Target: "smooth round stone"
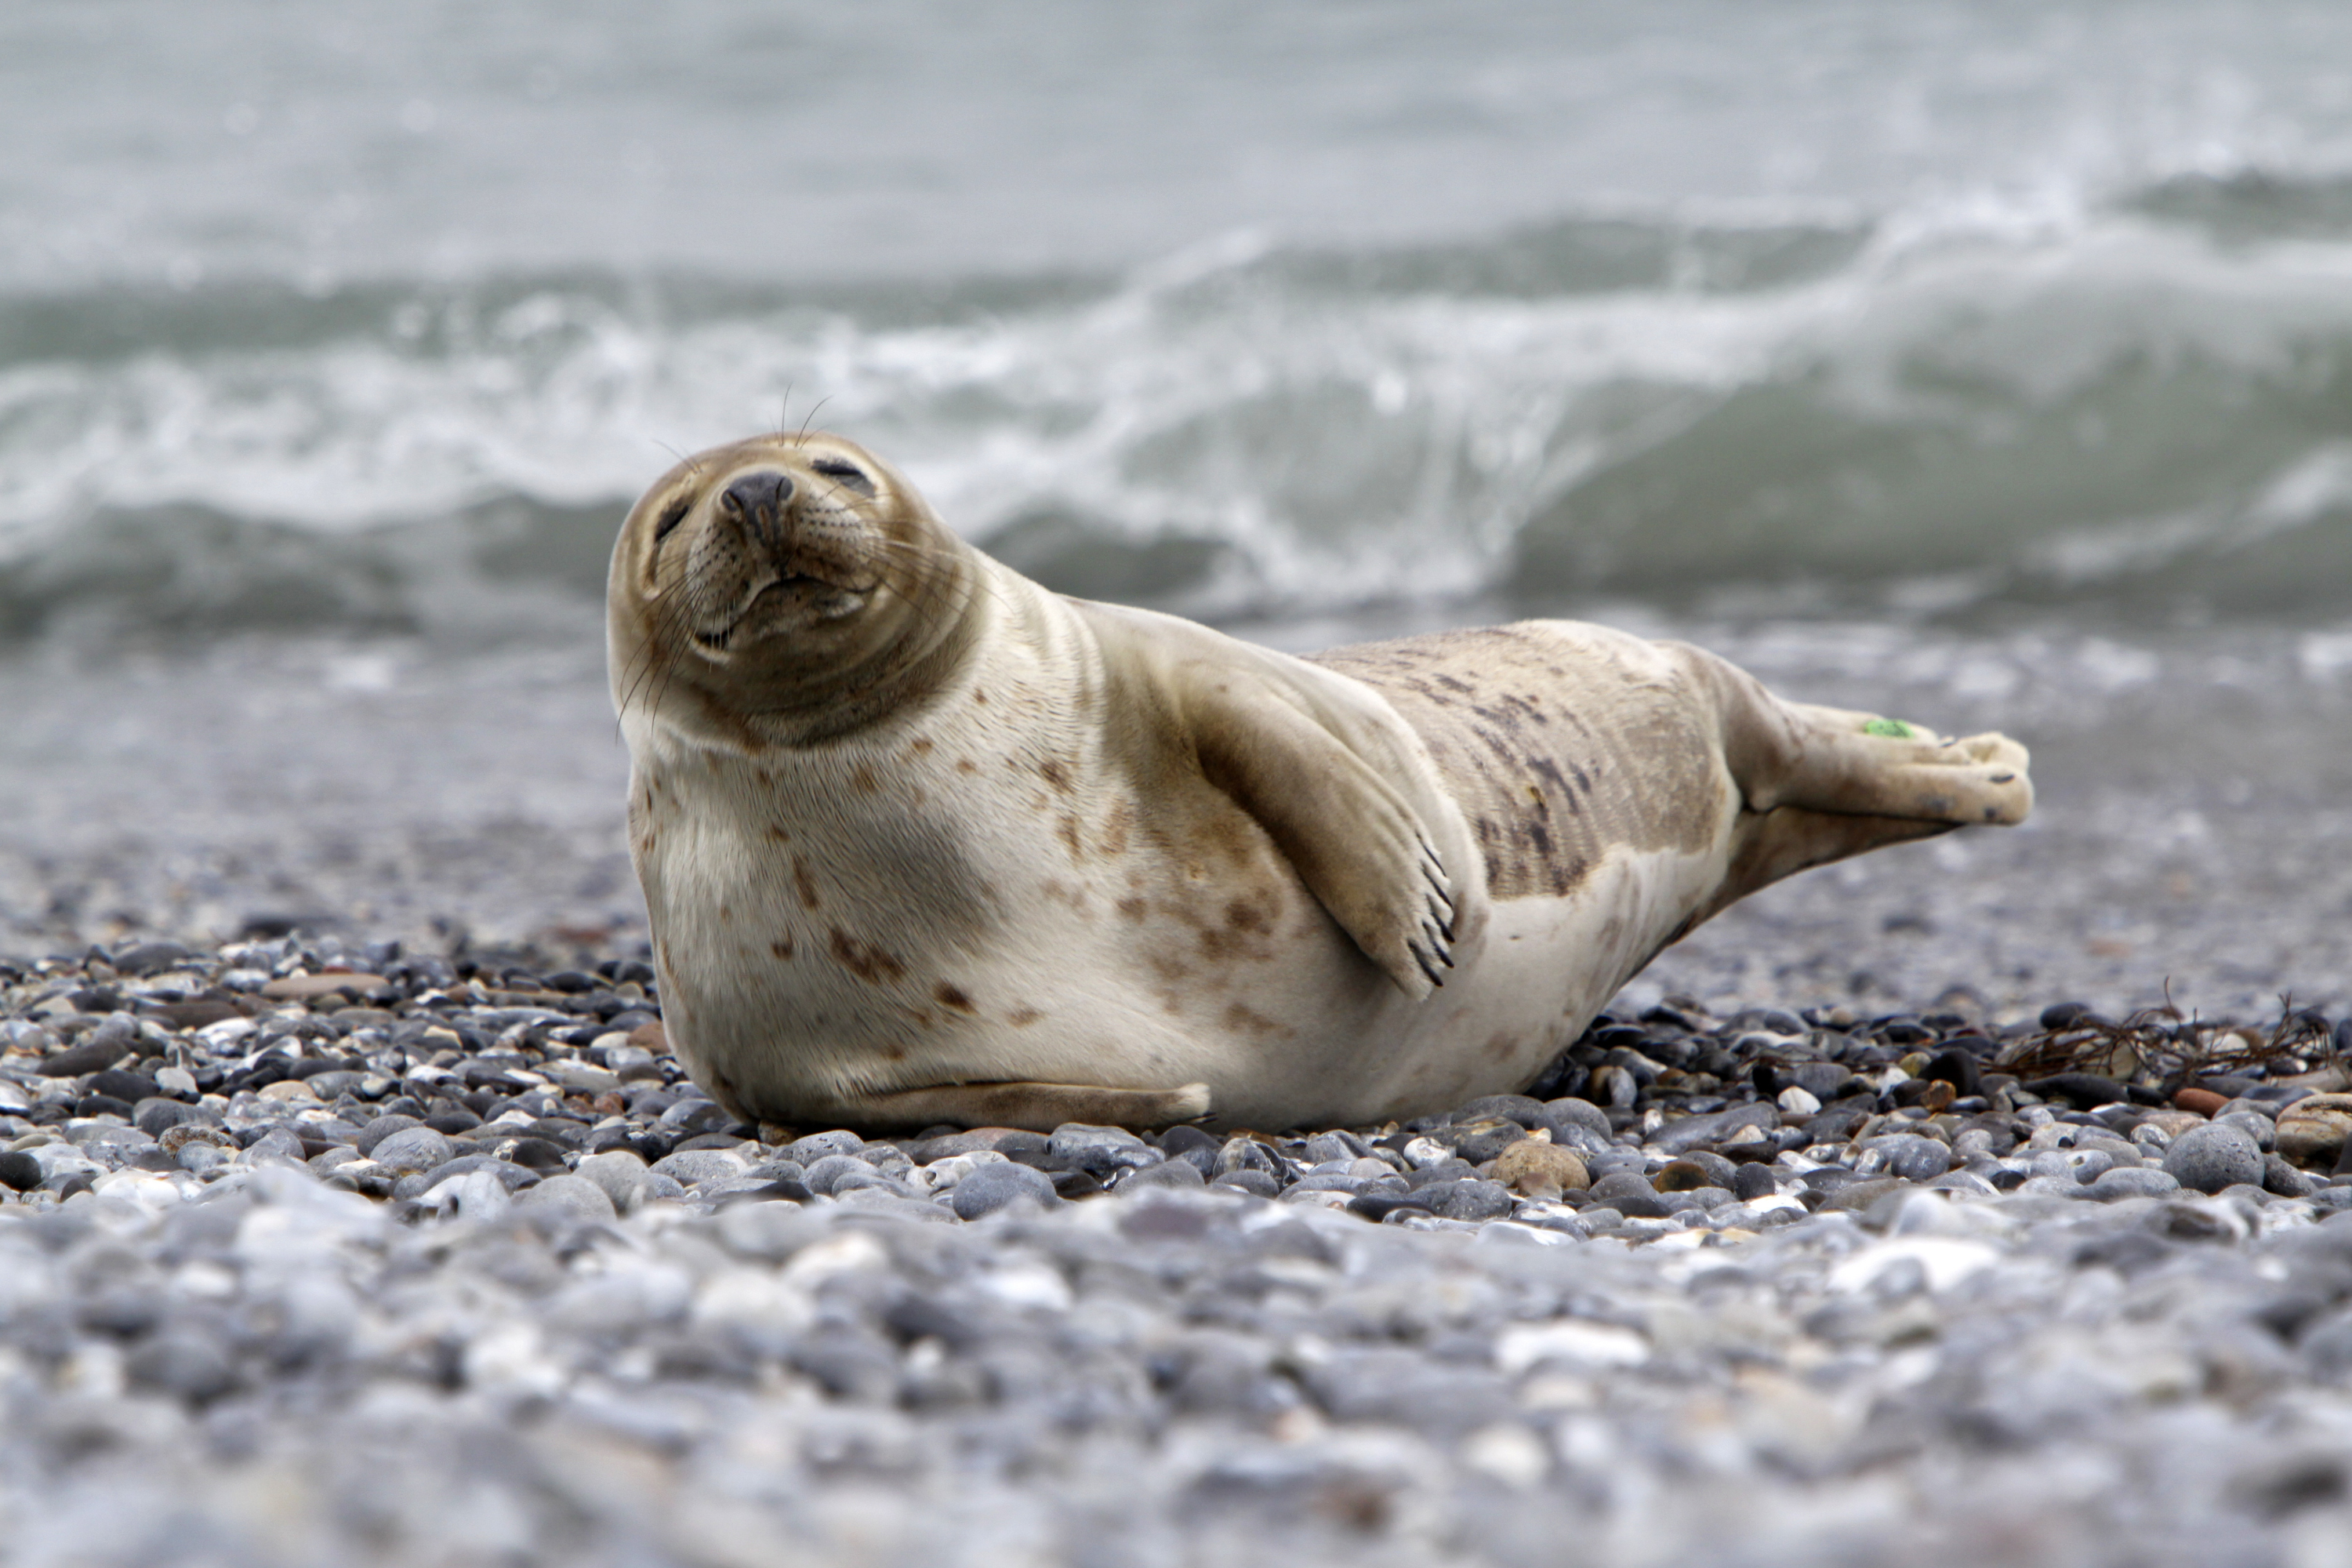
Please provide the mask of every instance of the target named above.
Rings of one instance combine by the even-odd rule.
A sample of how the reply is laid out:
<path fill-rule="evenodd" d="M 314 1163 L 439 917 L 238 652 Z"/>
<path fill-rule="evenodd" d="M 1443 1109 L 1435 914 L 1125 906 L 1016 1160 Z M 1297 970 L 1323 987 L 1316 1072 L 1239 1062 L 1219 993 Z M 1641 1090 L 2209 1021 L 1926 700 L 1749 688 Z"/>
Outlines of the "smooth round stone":
<path fill-rule="evenodd" d="M 1779 1179 L 1768 1165 L 1751 1163 L 1736 1166 L 1730 1189 L 1739 1200 L 1746 1201 L 1778 1194 L 1780 1190 Z"/>
<path fill-rule="evenodd" d="M 974 1220 L 1014 1205 L 1052 1206 L 1060 1202 L 1050 1176 L 1031 1167 L 1007 1161 L 976 1166 L 955 1185 L 949 1203 L 960 1219 Z"/>
<path fill-rule="evenodd" d="M 2275 1151 L 2291 1162 L 2332 1165 L 2352 1140 L 2352 1094 L 2317 1094 L 2294 1102 L 2281 1111 L 2275 1126 Z"/>
<path fill-rule="evenodd" d="M 1590 1185 L 1591 1200 L 1597 1203 L 1614 1203 L 1622 1197 L 1633 1196 L 1655 1197 L 1657 1192 L 1649 1179 L 1635 1167 L 1612 1170 L 1596 1177 Z"/>
<path fill-rule="evenodd" d="M 1952 1150 L 1938 1140 L 1914 1133 L 1896 1133 L 1871 1139 L 1866 1146 L 1881 1155 L 1887 1173 L 1907 1182 L 1924 1183 L 1946 1173 L 1952 1166 Z"/>
<path fill-rule="evenodd" d="M 456 1157 L 425 1175 L 423 1190 L 428 1191 L 456 1177 L 475 1173 L 486 1173 L 494 1176 L 509 1192 L 534 1185 L 543 1179 L 540 1173 L 521 1165 L 485 1153 L 473 1153 Z"/>
<path fill-rule="evenodd" d="M 22 1151 L 0 1152 L 0 1184 L 20 1192 L 33 1190 L 40 1185 L 44 1173 L 41 1164 L 31 1153 Z"/>
<path fill-rule="evenodd" d="M 1273 1198 L 1279 1194 L 1282 1185 L 1271 1173 L 1261 1170 L 1244 1168 L 1230 1171 L 1216 1176 L 1213 1184 L 1265 1198 Z"/>
<path fill-rule="evenodd" d="M 420 1173 L 436 1169 L 452 1159 L 453 1150 L 448 1138 L 428 1127 L 413 1126 L 394 1131 L 362 1151 L 382 1167 L 403 1174 Z"/>
<path fill-rule="evenodd" d="M 2276 1152 L 2264 1155 L 2263 1184 L 2266 1191 L 2275 1195 L 2297 1198 L 2309 1197 L 2319 1184 L 2309 1173 L 2298 1169 Z"/>
<path fill-rule="evenodd" d="M 467 1171 L 431 1185 L 422 1196 L 427 1206 L 446 1214 L 475 1220 L 497 1220 L 509 1212 L 515 1203 L 504 1183 L 491 1171 L 478 1169 Z"/>
<path fill-rule="evenodd" d="M 397 1131 L 424 1125 L 420 1118 L 406 1115 L 387 1114 L 372 1119 L 354 1138 L 353 1145 L 362 1154 L 373 1158 L 374 1149 L 387 1138 Z"/>
<path fill-rule="evenodd" d="M 1308 1163 L 1319 1164 L 1327 1162 L 1341 1160 L 1352 1161 L 1367 1156 L 1369 1146 L 1354 1133 L 1343 1131 L 1319 1132 L 1306 1141 L 1304 1154 Z"/>
<path fill-rule="evenodd" d="M 873 1167 L 856 1155 L 836 1153 L 824 1156 L 803 1169 L 799 1177 L 811 1193 L 833 1196 L 837 1183 L 845 1177 L 854 1176 L 869 1178 L 873 1176 Z M 670 1162 L 681 1157 L 674 1154 L 656 1165 L 656 1169 L 670 1169 Z"/>
<path fill-rule="evenodd" d="M 529 1212 L 550 1212 L 566 1218 L 585 1221 L 609 1221 L 616 1218 L 616 1208 L 611 1197 L 596 1183 L 573 1173 L 552 1174 L 522 1193 L 516 1206 Z"/>
<path fill-rule="evenodd" d="M 1509 1216 L 1517 1205 L 1516 1196 L 1500 1183 L 1486 1180 L 1466 1180 L 1456 1184 L 1434 1211 L 1442 1217 L 1463 1221 L 1480 1222 Z"/>
<path fill-rule="evenodd" d="M 2132 1197 L 2159 1197 L 2181 1191 L 2182 1183 L 2165 1170 L 2145 1166 L 2114 1166 L 2105 1170 L 2082 1188 L 2089 1197 L 2105 1201 Z"/>
<path fill-rule="evenodd" d="M 1516 1142 L 1496 1158 L 1492 1178 L 1522 1195 L 1555 1198 L 1564 1191 L 1582 1190 L 1591 1184 L 1587 1164 L 1579 1155 L 1550 1142 L 1533 1138 Z"/>
<path fill-rule="evenodd" d="M 2261 1184 L 2263 1173 L 2263 1152 L 2253 1137 L 2243 1128 L 2231 1121 L 2217 1121 L 2204 1127 L 2192 1129 L 2176 1137 L 2167 1152 L 2162 1169 L 2185 1187 L 2207 1194 L 2218 1193 L 2231 1185 Z"/>
<path fill-rule="evenodd" d="M 1570 1126 L 1580 1126 L 1608 1141 L 1614 1136 L 1605 1110 L 1585 1099 L 1568 1097 L 1544 1102 L 1542 1108 L 1555 1130 L 1556 1141 L 1559 1130 Z"/>
<path fill-rule="evenodd" d="M 1117 1183 L 1116 1190 L 1122 1192 L 1150 1188 L 1202 1188 L 1206 1183 L 1197 1165 L 1188 1160 L 1177 1158 L 1165 1160 L 1160 1164 L 1132 1169 Z"/>
<path fill-rule="evenodd" d="M 2115 1156 L 2104 1149 L 2048 1149 L 2033 1156 L 2028 1164 L 2034 1176 L 2089 1183 L 2117 1164 Z"/>
<path fill-rule="evenodd" d="M 1117 1170 L 1157 1164 L 1165 1157 L 1133 1133 L 1122 1128 L 1067 1122 L 1056 1128 L 1048 1137 L 1048 1153 L 1071 1162 L 1097 1175 L 1106 1175 Z"/>
<path fill-rule="evenodd" d="M 2268 1152 L 2273 1148 L 2275 1140 L 2275 1123 L 2271 1113 L 2277 1108 L 2249 1100 L 2237 1100 L 2214 1118 L 2213 1125 L 2236 1125 L 2253 1139 L 2259 1150 Z"/>
<path fill-rule="evenodd" d="M 852 1154 L 865 1147 L 864 1140 L 856 1133 L 845 1130 L 835 1130 L 812 1134 L 797 1139 L 783 1151 L 785 1156 L 807 1167 L 829 1154 Z"/>
<path fill-rule="evenodd" d="M 596 1184 L 617 1209 L 625 1209 L 649 1172 L 644 1159 L 633 1150 L 616 1149 L 587 1156 L 580 1161 L 573 1173 Z"/>
<path fill-rule="evenodd" d="M 1657 1173 L 1653 1184 L 1658 1193 L 1670 1194 L 1686 1192 L 1701 1187 L 1720 1184 L 1707 1168 L 1690 1159 L 1678 1159 L 1666 1164 Z"/>
<path fill-rule="evenodd" d="M 245 1160 L 249 1165 L 269 1160 L 280 1160 L 299 1164 L 308 1161 L 299 1138 L 287 1128 L 280 1126 L 268 1129 L 245 1148 Z"/>
<path fill-rule="evenodd" d="M 655 1163 L 651 1169 L 656 1173 L 667 1175 L 690 1188 L 705 1181 L 718 1181 L 741 1175 L 748 1168 L 744 1162 L 730 1152 L 712 1149 L 680 1150 Z M 862 1167 L 864 1163 L 845 1156 L 835 1156 Z M 816 1165 L 821 1167 L 827 1163 L 821 1159 Z M 818 1189 L 811 1183 L 812 1192 Z"/>

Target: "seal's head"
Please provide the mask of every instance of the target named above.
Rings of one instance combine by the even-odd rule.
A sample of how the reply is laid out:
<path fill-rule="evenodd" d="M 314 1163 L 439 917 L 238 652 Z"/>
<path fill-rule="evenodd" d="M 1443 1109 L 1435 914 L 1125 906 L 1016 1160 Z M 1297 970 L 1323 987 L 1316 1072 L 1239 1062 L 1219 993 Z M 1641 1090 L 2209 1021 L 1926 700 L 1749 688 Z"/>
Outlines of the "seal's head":
<path fill-rule="evenodd" d="M 948 531 L 906 479 L 856 444 L 828 434 L 766 436 L 699 454 L 679 464 L 647 490 L 624 526 L 608 577 L 609 652 L 615 706 L 712 739 L 752 749 L 839 735 L 905 703 L 941 679 L 967 641 L 977 558 Z"/>

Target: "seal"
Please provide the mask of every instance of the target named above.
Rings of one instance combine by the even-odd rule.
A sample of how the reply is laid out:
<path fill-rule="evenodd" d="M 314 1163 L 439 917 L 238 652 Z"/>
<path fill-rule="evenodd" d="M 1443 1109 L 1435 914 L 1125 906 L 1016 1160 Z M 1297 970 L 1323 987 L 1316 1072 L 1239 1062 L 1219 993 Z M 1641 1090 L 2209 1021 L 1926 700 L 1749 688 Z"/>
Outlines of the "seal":
<path fill-rule="evenodd" d="M 1525 1088 L 1650 957 L 1734 900 L 1801 868 L 1967 825 L 2018 823 L 2032 806 L 2024 749 L 1997 734 L 1943 741 L 1899 720 L 1782 701 L 1732 665 L 1694 647 L 1551 619 L 1284 656 L 1173 616 L 1055 595 L 957 539 L 898 472 L 845 438 L 766 436 L 692 457 L 652 486 L 624 525 L 609 574 L 609 655 L 614 700 L 633 761 L 628 835 L 649 913 L 668 1038 L 695 1081 L 741 1119 L 895 1131 L 939 1125 L 1363 1125 Z"/>

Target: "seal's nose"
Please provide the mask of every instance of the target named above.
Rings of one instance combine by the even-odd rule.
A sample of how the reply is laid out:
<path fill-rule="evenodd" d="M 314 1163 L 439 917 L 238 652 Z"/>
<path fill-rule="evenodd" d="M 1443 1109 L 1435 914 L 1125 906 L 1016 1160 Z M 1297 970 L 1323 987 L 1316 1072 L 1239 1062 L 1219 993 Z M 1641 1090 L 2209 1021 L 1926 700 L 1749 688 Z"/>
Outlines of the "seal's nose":
<path fill-rule="evenodd" d="M 722 492 L 722 500 L 742 517 L 763 528 L 773 528 L 779 521 L 782 510 L 791 500 L 795 487 L 790 475 L 772 470 L 758 470 L 737 477 Z"/>

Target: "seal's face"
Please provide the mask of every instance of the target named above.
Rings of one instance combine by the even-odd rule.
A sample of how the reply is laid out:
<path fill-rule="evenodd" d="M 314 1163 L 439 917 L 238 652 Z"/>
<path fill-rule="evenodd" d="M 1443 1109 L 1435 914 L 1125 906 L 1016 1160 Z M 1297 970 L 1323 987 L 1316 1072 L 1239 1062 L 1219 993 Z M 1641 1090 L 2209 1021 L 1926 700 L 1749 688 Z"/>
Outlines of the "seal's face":
<path fill-rule="evenodd" d="M 855 726 L 884 687 L 903 700 L 905 678 L 927 669 L 952 647 L 970 558 L 905 479 L 856 444 L 823 434 L 764 437 L 700 454 L 680 464 L 648 490 L 625 524 L 608 585 L 615 698 L 625 711 L 642 702 L 682 721 L 724 713 L 780 739 L 805 739 Z M 698 700 L 673 710 L 672 697 Z"/>

